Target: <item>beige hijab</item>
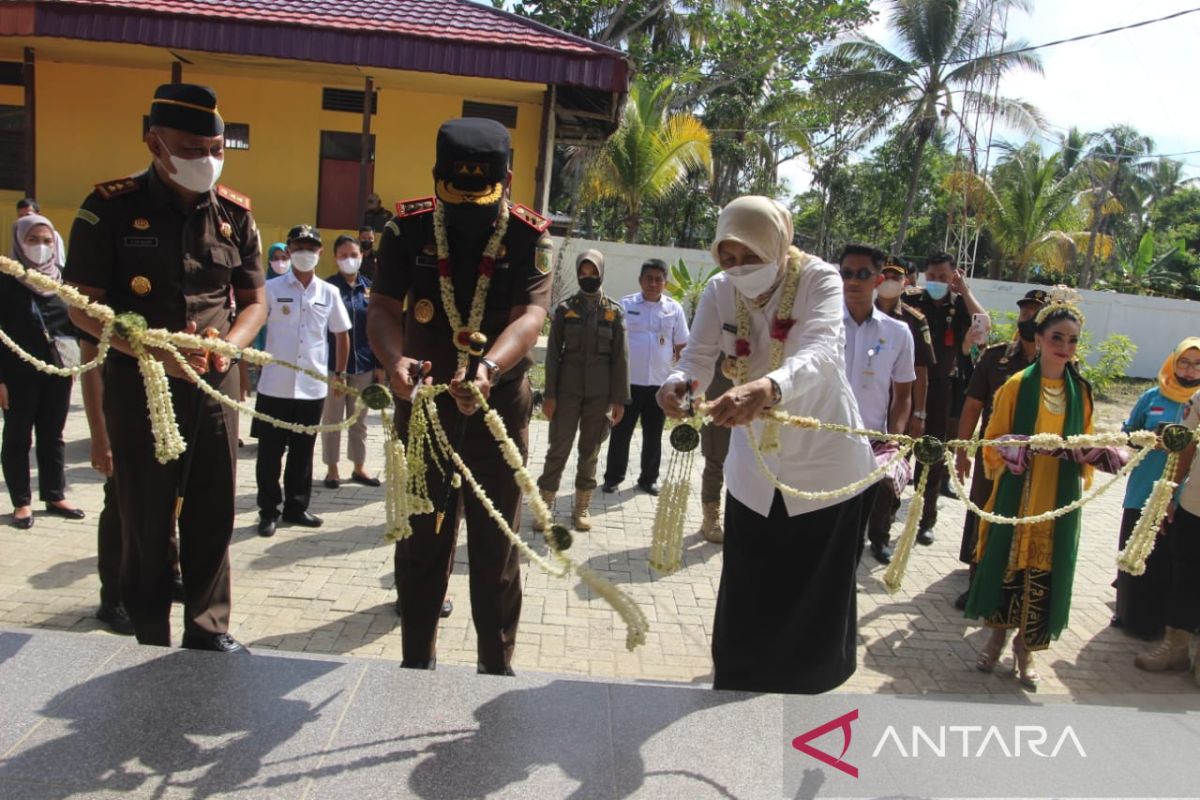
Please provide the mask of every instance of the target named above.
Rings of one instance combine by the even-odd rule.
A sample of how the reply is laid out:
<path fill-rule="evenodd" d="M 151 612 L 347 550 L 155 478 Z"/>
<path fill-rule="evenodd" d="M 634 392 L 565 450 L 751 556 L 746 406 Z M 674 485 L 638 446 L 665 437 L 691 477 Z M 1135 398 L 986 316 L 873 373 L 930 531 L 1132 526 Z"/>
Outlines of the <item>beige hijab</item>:
<path fill-rule="evenodd" d="M 718 248 L 723 241 L 734 241 L 743 244 L 754 252 L 766 263 L 785 264 L 793 237 L 793 227 L 791 215 L 780 203 L 768 197 L 749 195 L 735 199 L 725 206 L 718 218 L 716 232 L 711 251 L 715 260 L 720 263 Z"/>

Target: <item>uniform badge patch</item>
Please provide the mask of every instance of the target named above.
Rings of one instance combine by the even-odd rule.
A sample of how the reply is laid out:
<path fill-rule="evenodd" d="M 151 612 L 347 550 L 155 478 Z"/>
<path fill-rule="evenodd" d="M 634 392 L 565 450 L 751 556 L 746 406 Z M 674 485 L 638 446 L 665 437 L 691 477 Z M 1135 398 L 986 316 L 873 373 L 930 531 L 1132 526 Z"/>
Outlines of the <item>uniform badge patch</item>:
<path fill-rule="evenodd" d="M 436 246 L 434 242 L 429 242 L 424 245 L 422 249 L 422 254 L 429 256 L 436 256 Z"/>
<path fill-rule="evenodd" d="M 92 225 L 99 224 L 100 218 L 92 212 L 83 208 L 77 209 L 76 218 L 84 221 Z"/>
<path fill-rule="evenodd" d="M 130 283 L 130 287 L 134 294 L 140 297 L 144 297 L 150 293 L 152 289 L 152 285 L 149 279 L 141 274 L 131 279 Z"/>
<path fill-rule="evenodd" d="M 420 299 L 414 307 L 414 317 L 420 324 L 428 324 L 433 320 L 435 313 L 435 309 L 433 303 L 428 299 Z"/>
<path fill-rule="evenodd" d="M 544 247 L 538 246 L 535 251 L 535 267 L 540 274 L 549 274 L 552 267 L 552 257 L 553 251 L 551 247 Z"/>
<path fill-rule="evenodd" d="M 150 222 L 145 217 L 139 217 L 133 221 L 132 225 L 136 230 L 143 231 L 150 229 Z"/>
<path fill-rule="evenodd" d="M 220 232 L 221 236 L 227 239 L 231 238 L 233 232 L 231 224 L 228 222 L 222 222 L 220 226 Z"/>
<path fill-rule="evenodd" d="M 284 315 L 290 315 L 290 306 L 285 305 L 281 307 L 281 313 Z"/>
<path fill-rule="evenodd" d="M 606 321 L 610 322 L 614 321 L 616 317 L 616 313 L 614 309 L 609 309 L 605 311 L 604 318 Z"/>

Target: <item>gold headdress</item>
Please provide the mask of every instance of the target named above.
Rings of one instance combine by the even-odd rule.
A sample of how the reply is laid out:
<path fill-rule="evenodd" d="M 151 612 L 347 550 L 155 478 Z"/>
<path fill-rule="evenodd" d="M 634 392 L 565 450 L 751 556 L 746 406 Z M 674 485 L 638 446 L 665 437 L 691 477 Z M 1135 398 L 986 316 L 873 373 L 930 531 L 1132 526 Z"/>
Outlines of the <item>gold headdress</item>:
<path fill-rule="evenodd" d="M 1060 310 L 1068 310 L 1078 321 L 1081 327 L 1086 319 L 1080 309 L 1082 299 L 1078 291 L 1073 288 L 1063 285 L 1057 285 L 1047 292 L 1046 304 L 1038 313 L 1035 318 L 1035 323 L 1040 326 L 1049 315 Z"/>

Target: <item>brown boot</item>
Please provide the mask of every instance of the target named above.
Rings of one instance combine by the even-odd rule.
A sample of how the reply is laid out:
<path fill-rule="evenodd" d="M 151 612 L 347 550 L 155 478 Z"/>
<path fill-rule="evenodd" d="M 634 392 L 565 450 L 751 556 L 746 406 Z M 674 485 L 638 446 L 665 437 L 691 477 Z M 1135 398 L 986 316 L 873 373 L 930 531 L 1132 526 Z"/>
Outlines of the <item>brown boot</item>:
<path fill-rule="evenodd" d="M 1135 666 L 1143 670 L 1156 672 L 1161 671 L 1168 671 L 1187 670 L 1190 665 L 1188 650 L 1191 637 L 1190 633 L 1185 630 L 1167 627 L 1163 639 L 1147 652 L 1139 655 L 1135 659 Z"/>
<path fill-rule="evenodd" d="M 592 495 L 592 490 L 577 490 L 575 494 L 574 506 L 572 512 L 572 524 L 575 531 L 590 531 L 592 527 L 590 520 L 590 516 L 589 507 Z"/>
<path fill-rule="evenodd" d="M 701 532 L 704 538 L 709 542 L 717 544 L 722 544 L 724 540 L 724 534 L 721 522 L 720 501 L 702 502 L 703 518 Z"/>
<path fill-rule="evenodd" d="M 551 519 L 553 518 L 555 497 L 555 492 L 546 490 L 539 490 L 539 495 L 549 510 Z M 531 529 L 536 532 L 543 532 L 545 528 L 536 517 L 532 520 Z"/>

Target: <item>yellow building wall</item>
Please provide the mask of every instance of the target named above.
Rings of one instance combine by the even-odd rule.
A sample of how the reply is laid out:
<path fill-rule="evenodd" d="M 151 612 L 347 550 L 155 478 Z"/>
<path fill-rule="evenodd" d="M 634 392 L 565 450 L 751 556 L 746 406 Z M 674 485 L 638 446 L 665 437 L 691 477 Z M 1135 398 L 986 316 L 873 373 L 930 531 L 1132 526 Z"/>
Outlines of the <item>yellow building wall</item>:
<path fill-rule="evenodd" d="M 142 139 L 142 121 L 155 88 L 170 77 L 166 70 L 38 60 L 36 75 L 37 131 L 37 200 L 66 240 L 77 207 L 95 183 L 146 169 L 152 159 Z M 321 110 L 322 86 L 360 89 L 362 85 L 308 75 L 264 77 L 261 67 L 250 76 L 212 73 L 185 67 L 184 80 L 212 86 L 216 91 L 225 121 L 249 124 L 250 150 L 227 150 L 221 182 L 251 197 L 265 248 L 297 223 L 316 223 L 321 130 L 361 133 L 361 115 Z M 375 188 L 389 209 L 398 201 L 431 194 L 436 132 L 442 121 L 459 116 L 464 99 L 518 106 L 518 129 L 511 130 L 514 152 L 513 200 L 534 206 L 542 105 L 479 94 L 453 94 L 445 88 L 456 83 L 450 76 L 433 76 L 440 93 L 388 87 L 384 78 L 371 128 L 376 141 Z M 0 192 L 0 230 L 9 230 L 21 192 Z M 340 231 L 325 230 L 327 248 L 319 271 L 325 275 L 332 270 L 332 241 Z M 0 104 L 23 104 L 21 87 L 0 87 Z M 462 78 L 464 86 L 476 89 L 485 82 Z"/>

